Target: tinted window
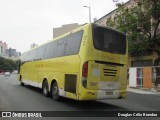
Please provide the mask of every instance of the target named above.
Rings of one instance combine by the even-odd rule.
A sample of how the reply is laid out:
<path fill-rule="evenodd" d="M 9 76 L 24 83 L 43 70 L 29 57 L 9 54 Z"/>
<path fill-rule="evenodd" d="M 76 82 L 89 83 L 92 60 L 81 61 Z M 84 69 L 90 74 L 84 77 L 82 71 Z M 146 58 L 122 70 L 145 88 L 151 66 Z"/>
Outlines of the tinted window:
<path fill-rule="evenodd" d="M 46 45 L 44 46 L 46 46 L 45 53 L 45 58 L 44 56 L 45 59 L 50 58 L 54 57 L 53 56 L 54 43 L 56 42 L 52 42 Z"/>
<path fill-rule="evenodd" d="M 36 59 L 35 52 L 36 50 L 35 49 L 29 52 L 30 60 L 28 61 L 32 61 Z"/>
<path fill-rule="evenodd" d="M 42 47 L 37 48 L 35 54 L 36 52 L 36 60 L 39 60 L 44 59 L 45 50 L 45 46 L 40 46 Z"/>
<path fill-rule="evenodd" d="M 106 27 L 101 27 L 97 25 L 93 24 L 92 28 L 93 38 L 93 43 L 95 48 L 102 51 L 110 52 L 120 54 L 125 54 L 126 50 L 126 36 L 123 34 L 117 31 L 110 29 Z"/>
<path fill-rule="evenodd" d="M 39 60 L 52 58 L 61 57 L 67 55 L 71 55 L 78 54 L 80 47 L 82 37 L 83 33 L 83 31 L 78 31 L 80 32 L 73 33 L 67 36 L 57 40 L 44 45 L 25 53 L 23 53 L 21 57 L 22 61 L 28 61 Z"/>
<path fill-rule="evenodd" d="M 25 60 L 26 53 L 23 53 L 21 56 L 21 61 L 24 62 Z"/>
<path fill-rule="evenodd" d="M 26 53 L 25 61 L 29 61 L 29 52 Z"/>
<path fill-rule="evenodd" d="M 22 53 L 21 60 L 23 62 L 29 61 L 29 57 L 28 52 L 25 52 L 23 55 Z"/>
<path fill-rule="evenodd" d="M 60 57 L 65 55 L 65 40 L 66 42 L 65 38 L 61 38 L 63 39 L 60 39 L 54 42 L 56 42 L 56 43 L 54 47 L 54 57 Z"/>
<path fill-rule="evenodd" d="M 80 47 L 81 42 L 83 33 L 83 31 L 79 31 L 79 32 L 74 33 L 68 36 L 67 37 L 66 46 L 66 50 L 65 55 L 71 55 L 78 54 Z"/>

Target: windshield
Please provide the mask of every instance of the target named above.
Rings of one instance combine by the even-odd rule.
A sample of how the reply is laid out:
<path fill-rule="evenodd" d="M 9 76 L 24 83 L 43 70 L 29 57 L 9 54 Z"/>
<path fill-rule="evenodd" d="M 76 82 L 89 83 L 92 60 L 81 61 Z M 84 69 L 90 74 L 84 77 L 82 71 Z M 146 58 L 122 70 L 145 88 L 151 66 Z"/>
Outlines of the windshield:
<path fill-rule="evenodd" d="M 95 48 L 102 51 L 115 53 L 118 54 L 125 54 L 126 52 L 126 36 L 124 34 L 109 28 L 100 26 L 93 24 L 92 29 L 93 39 L 93 43 Z"/>

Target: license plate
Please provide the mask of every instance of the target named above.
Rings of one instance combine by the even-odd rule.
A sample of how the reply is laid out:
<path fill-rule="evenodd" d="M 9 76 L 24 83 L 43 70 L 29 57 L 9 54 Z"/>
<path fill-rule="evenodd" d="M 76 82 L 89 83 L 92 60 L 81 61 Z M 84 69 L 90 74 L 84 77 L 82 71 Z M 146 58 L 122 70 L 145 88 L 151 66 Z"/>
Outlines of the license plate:
<path fill-rule="evenodd" d="M 111 90 L 106 90 L 106 95 L 113 95 L 113 91 Z"/>

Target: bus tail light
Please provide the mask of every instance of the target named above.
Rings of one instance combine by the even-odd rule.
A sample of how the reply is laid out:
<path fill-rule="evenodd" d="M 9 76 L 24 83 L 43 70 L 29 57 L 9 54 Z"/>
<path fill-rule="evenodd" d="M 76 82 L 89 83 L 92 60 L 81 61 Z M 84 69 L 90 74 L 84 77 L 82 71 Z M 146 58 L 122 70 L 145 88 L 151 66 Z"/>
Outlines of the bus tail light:
<path fill-rule="evenodd" d="M 82 73 L 82 77 L 87 77 L 88 73 L 88 62 L 86 62 L 83 64 Z"/>
<path fill-rule="evenodd" d="M 82 73 L 82 83 L 83 87 L 85 87 L 86 89 L 87 85 L 87 81 L 88 71 L 88 62 L 86 62 L 83 64 Z"/>

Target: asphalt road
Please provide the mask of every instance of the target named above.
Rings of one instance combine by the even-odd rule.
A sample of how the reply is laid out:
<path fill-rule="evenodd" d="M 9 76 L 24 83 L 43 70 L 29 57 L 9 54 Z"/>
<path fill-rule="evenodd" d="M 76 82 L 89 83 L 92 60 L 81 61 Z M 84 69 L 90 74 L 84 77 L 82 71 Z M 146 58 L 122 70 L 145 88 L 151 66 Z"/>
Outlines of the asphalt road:
<path fill-rule="evenodd" d="M 160 111 L 160 95 L 156 95 L 152 94 L 151 95 L 147 94 L 142 94 L 130 92 L 127 92 L 127 97 L 126 99 L 110 100 L 87 101 L 83 101 L 81 102 L 64 98 L 63 101 L 59 102 L 55 101 L 50 97 L 43 97 L 41 89 L 35 88 L 27 85 L 25 86 L 20 86 L 19 82 L 16 75 L 11 75 L 10 77 L 6 77 L 2 75 L 0 75 L 0 111 Z M 92 117 L 90 117 L 86 119 L 96 119 L 98 118 Z M 98 119 L 106 119 L 102 117 Z M 65 119 L 72 119 L 65 117 L 67 118 L 62 118 Z M 58 117 L 57 119 L 63 119 Z"/>

